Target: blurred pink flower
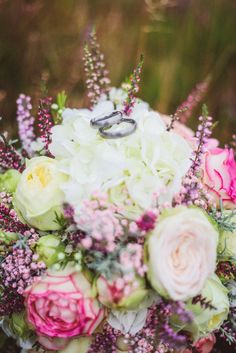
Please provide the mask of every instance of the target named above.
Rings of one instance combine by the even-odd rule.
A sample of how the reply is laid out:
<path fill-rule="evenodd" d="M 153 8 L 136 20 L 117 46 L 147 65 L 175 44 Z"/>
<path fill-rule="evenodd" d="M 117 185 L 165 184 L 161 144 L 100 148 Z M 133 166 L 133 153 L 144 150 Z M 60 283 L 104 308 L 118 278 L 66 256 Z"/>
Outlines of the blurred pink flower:
<path fill-rule="evenodd" d="M 47 342 L 47 347 L 52 344 L 52 347 L 57 345 L 51 338 L 68 338 L 80 335 L 91 335 L 104 318 L 104 310 L 100 306 L 98 302 L 92 293 L 91 285 L 82 273 L 77 272 L 72 268 L 67 266 L 63 271 L 48 273 L 46 277 L 39 279 L 31 286 L 27 288 L 25 292 L 28 321 L 32 324 L 39 336 L 48 336 L 50 339 L 40 338 L 41 342 Z"/>
<path fill-rule="evenodd" d="M 209 334 L 206 336 L 201 338 L 193 344 L 193 347 L 196 348 L 198 353 L 210 353 L 212 350 L 216 342 L 216 339 L 214 334 Z M 187 348 L 183 350 L 179 353 L 193 353 L 193 351 L 189 348 Z"/>
<path fill-rule="evenodd" d="M 221 198 L 225 206 L 229 208 L 235 207 L 236 203 L 236 162 L 234 158 L 234 154 L 232 149 L 213 148 L 209 150 L 205 153 L 203 164 L 203 182 L 212 193 L 217 203 L 219 203 L 219 199 Z"/>

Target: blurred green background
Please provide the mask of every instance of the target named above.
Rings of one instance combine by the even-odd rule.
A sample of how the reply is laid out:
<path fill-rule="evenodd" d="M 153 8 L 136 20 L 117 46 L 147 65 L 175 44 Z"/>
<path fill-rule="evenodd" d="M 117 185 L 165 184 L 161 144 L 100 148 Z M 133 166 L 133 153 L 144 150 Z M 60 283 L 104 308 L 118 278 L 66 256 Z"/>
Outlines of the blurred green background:
<path fill-rule="evenodd" d="M 136 63 L 140 53 L 144 53 L 145 61 L 140 96 L 155 108 L 164 113 L 172 113 L 179 104 L 183 101 L 194 86 L 210 73 L 213 79 L 205 100 L 214 119 L 219 121 L 214 134 L 224 142 L 229 141 L 236 125 L 236 43 L 235 39 L 236 25 L 236 0 L 0 0 L 0 114 L 4 119 L 0 130 L 9 129 L 12 136 L 16 136 L 15 101 L 19 93 L 23 92 L 32 96 L 36 112 L 37 104 L 40 94 L 41 79 L 47 80 L 50 94 L 54 95 L 60 90 L 65 89 L 69 96 L 70 105 L 78 107 L 86 104 L 86 90 L 84 79 L 82 58 L 84 41 L 89 30 L 95 24 L 102 50 L 105 54 L 113 85 L 118 86 L 130 72 Z M 200 106 L 189 123 L 195 127 Z"/>

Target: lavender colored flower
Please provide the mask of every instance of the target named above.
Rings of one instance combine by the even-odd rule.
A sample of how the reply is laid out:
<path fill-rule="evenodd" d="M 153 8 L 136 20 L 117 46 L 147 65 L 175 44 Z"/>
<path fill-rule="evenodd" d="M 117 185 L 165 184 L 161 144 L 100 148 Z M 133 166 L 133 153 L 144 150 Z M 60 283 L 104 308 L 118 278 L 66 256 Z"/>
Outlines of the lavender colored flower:
<path fill-rule="evenodd" d="M 199 174 L 203 156 L 206 150 L 206 144 L 211 135 L 212 131 L 212 118 L 208 116 L 207 106 L 203 105 L 202 114 L 199 118 L 200 123 L 197 130 L 196 134 L 197 142 L 197 147 L 193 153 L 192 162 L 191 166 L 183 182 L 183 187 L 181 192 L 179 198 L 176 199 L 176 203 L 180 203 L 188 205 L 194 204 L 200 207 L 207 208 L 209 201 L 210 196 L 208 195 L 199 179 Z"/>
<path fill-rule="evenodd" d="M 35 119 L 34 118 L 31 114 L 32 105 L 31 102 L 31 97 L 27 96 L 24 94 L 20 94 L 16 102 L 17 104 L 17 118 L 19 135 L 22 145 L 23 149 L 24 149 L 30 157 L 33 153 L 32 148 L 32 143 L 35 139 L 34 127 L 34 123 Z"/>

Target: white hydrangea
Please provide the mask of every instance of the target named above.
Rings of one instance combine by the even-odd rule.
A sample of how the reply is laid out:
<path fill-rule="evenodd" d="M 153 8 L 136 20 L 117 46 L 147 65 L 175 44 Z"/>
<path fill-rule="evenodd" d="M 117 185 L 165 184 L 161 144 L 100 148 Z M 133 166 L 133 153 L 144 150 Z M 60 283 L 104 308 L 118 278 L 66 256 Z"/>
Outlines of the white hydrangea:
<path fill-rule="evenodd" d="M 145 209 L 152 207 L 156 201 L 157 194 L 159 203 L 170 202 L 175 194 L 179 192 L 182 178 L 190 166 L 191 149 L 186 141 L 180 136 L 173 132 L 168 132 L 160 114 L 149 109 L 148 104 L 140 101 L 136 104 L 130 117 L 137 121 L 138 127 L 135 133 L 127 137 L 115 140 L 102 139 L 97 130 L 90 127 L 90 120 L 95 117 L 107 115 L 115 110 L 113 102 L 109 100 L 101 100 L 91 111 L 86 109 L 66 109 L 63 113 L 63 121 L 61 125 L 54 126 L 52 130 L 52 142 L 50 146 L 50 151 L 59 162 L 61 171 L 68 175 L 68 179 L 61 187 L 65 194 L 65 200 L 73 206 L 78 213 L 82 202 L 82 201 L 98 191 L 108 193 L 112 202 L 124 208 L 124 212 L 128 213 L 131 217 L 135 217 Z M 120 92 L 113 91 L 113 96 L 122 96 Z"/>

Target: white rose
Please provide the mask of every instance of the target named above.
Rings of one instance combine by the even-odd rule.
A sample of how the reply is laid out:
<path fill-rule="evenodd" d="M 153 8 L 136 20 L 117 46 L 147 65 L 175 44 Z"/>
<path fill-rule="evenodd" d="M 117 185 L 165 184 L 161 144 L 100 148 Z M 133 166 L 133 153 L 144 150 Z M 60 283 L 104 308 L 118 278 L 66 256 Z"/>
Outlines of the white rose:
<path fill-rule="evenodd" d="M 46 157 L 35 157 L 28 161 L 27 162 L 26 168 L 22 174 L 17 187 L 14 197 L 14 205 L 20 216 L 29 224 L 41 230 L 55 230 L 59 228 L 59 225 L 55 222 L 56 218 L 56 213 L 61 215 L 64 196 L 59 186 L 65 181 L 65 177 L 58 169 L 58 162 L 52 158 Z"/>
<path fill-rule="evenodd" d="M 174 300 L 186 300 L 195 296 L 201 291 L 206 281 L 214 272 L 216 264 L 216 260 L 218 236 L 218 232 L 202 209 L 194 208 L 179 207 L 166 211 L 160 218 L 156 227 L 151 234 L 146 245 L 147 251 L 148 277 L 153 287 L 162 295 L 170 298 Z"/>
<path fill-rule="evenodd" d="M 227 318 L 229 311 L 229 306 L 228 291 L 226 287 L 224 287 L 219 278 L 214 274 L 209 278 L 201 292 L 202 297 L 209 301 L 216 309 L 207 309 L 203 308 L 200 304 L 187 304 L 187 309 L 192 311 L 194 315 L 194 322 L 198 327 L 201 334 L 206 334 L 218 329 L 223 323 Z"/>

